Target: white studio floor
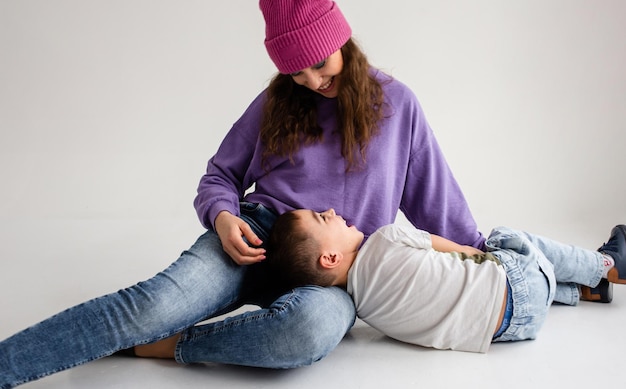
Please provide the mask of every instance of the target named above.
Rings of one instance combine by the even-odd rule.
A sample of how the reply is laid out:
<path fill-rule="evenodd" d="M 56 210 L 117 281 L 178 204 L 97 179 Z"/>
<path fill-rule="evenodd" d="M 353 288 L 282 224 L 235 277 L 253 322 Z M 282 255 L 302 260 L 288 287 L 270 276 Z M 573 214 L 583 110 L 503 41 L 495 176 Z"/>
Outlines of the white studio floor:
<path fill-rule="evenodd" d="M 211 364 L 205 365 L 181 366 L 174 362 L 123 357 L 110 357 L 24 385 L 25 389 L 98 388 L 205 388 L 209 387 L 248 388 L 448 388 L 459 386 L 466 388 L 503 388 L 556 387 L 583 388 L 620 386 L 619 377 L 626 360 L 623 353 L 626 345 L 626 286 L 616 285 L 613 304 L 583 303 L 576 307 L 554 306 L 538 339 L 533 341 L 493 345 L 487 354 L 432 350 L 400 343 L 387 338 L 359 320 L 334 352 L 312 366 L 286 371 L 278 371 Z M 191 244 L 180 237 L 188 235 L 195 227 L 176 221 L 155 226 L 148 222 L 58 221 L 39 221 L 37 236 L 27 233 L 33 227 L 20 222 L 3 231 L 5 244 L 0 249 L 0 339 L 7 336 L 66 307 L 148 277 L 175 259 L 182 245 Z M 153 242 L 149 247 L 135 242 Z M 157 258 L 151 263 L 145 258 Z"/>

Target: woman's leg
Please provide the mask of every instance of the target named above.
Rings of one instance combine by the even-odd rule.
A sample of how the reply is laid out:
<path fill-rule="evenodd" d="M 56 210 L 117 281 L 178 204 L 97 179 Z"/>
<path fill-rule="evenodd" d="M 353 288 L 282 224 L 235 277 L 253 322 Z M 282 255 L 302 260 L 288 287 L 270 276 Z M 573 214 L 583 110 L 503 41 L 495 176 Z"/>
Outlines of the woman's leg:
<path fill-rule="evenodd" d="M 355 307 L 350 297 L 344 290 L 337 288 L 305 287 L 285 292 L 276 290 L 270 271 L 263 262 L 248 267 L 241 294 L 246 303 L 258 305 L 265 308 L 228 318 L 222 321 L 190 328 L 184 331 L 176 344 L 170 339 L 147 349 L 137 349 L 140 355 L 147 350 L 147 356 L 175 357 L 177 361 L 184 363 L 207 362 L 233 364 L 271 368 L 291 368 L 309 364 L 322 358 L 334 349 L 354 323 L 356 316 Z M 262 240 L 266 239 L 276 216 L 259 204 L 241 203 L 241 216 Z"/>
<path fill-rule="evenodd" d="M 168 269 L 149 280 L 113 294 L 101 297 L 67 310 L 13 336 L 0 343 L 0 388 L 4 389 L 108 355 L 118 350 L 154 342 L 182 332 L 176 348 L 176 359 L 182 363 L 203 362 L 217 362 L 276 368 L 289 368 L 309 364 L 323 357 L 335 347 L 354 323 L 355 310 L 352 300 L 344 290 L 337 288 L 299 288 L 276 299 L 266 308 L 236 316 L 220 322 L 194 327 L 190 327 L 209 317 L 223 313 L 240 305 L 244 294 L 253 300 L 262 301 L 263 282 L 259 276 L 250 277 L 249 267 L 237 266 L 223 251 L 216 233 L 207 232 Z M 264 240 L 275 216 L 262 207 L 243 204 L 241 216 L 249 222 L 257 234 Z"/>
<path fill-rule="evenodd" d="M 113 353 L 118 350 L 169 337 L 237 303 L 246 268 L 237 266 L 223 251 L 216 233 L 208 232 L 199 238 L 195 244 L 167 269 L 148 280 L 118 292 L 94 299 L 69 309 L 12 336 L 0 343 L 0 388 L 7 388 L 63 370 Z"/>
<path fill-rule="evenodd" d="M 247 301 L 265 308 L 231 317 L 219 322 L 193 327 L 183 331 L 175 352 L 176 360 L 183 363 L 210 362 L 272 368 L 291 368 L 309 364 L 322 358 L 335 348 L 356 320 L 356 312 L 352 299 L 342 288 L 303 287 L 282 294 L 273 289 L 272 275 L 263 262 L 248 269 L 242 293 Z M 262 240 L 266 240 L 276 215 L 261 205 L 248 203 L 241 203 L 241 216 Z"/>
<path fill-rule="evenodd" d="M 356 316 L 356 311 L 350 296 L 342 289 L 336 287 L 326 288 L 310 286 L 295 289 L 278 298 L 268 308 L 242 314 L 214 323 L 189 328 L 183 332 L 175 351 L 176 360 L 183 363 L 213 362 L 271 368 L 292 368 L 310 364 L 322 358 L 334 349 L 354 323 Z"/>

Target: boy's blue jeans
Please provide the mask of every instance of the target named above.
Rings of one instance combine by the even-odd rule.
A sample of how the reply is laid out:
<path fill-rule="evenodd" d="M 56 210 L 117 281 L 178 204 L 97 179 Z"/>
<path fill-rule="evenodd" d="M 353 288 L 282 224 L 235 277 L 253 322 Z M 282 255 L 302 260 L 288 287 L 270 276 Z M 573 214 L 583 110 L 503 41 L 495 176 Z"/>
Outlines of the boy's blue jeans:
<path fill-rule="evenodd" d="M 600 282 L 603 270 L 603 261 L 601 253 L 557 242 L 543 237 L 502 227 L 493 230 L 486 242 L 487 249 L 499 258 L 506 271 L 512 292 L 513 304 L 513 314 L 508 328 L 493 341 L 506 341 L 534 339 L 545 320 L 549 308 L 553 301 L 569 305 L 577 305 L 580 299 L 579 285 L 594 287 Z"/>
<path fill-rule="evenodd" d="M 327 355 L 340 341 L 355 321 L 355 308 L 349 295 L 340 288 L 305 287 L 285 292 L 273 291 L 264 273 L 264 265 L 239 266 L 224 252 L 217 234 L 210 231 L 204 234 L 168 268 L 150 279 L 123 290 L 78 305 L 18 333 L 0 343 L 0 388 L 8 388 L 93 360 L 107 356 L 121 349 L 153 342 L 182 332 L 175 352 L 177 361 L 183 363 L 212 362 L 272 368 L 291 368 L 309 364 Z M 261 205 L 242 203 L 242 218 L 248 222 L 261 239 L 266 239 L 276 216 Z M 261 305 L 262 309 L 238 315 L 219 322 L 194 326 L 201 321 L 233 310 L 247 303 Z"/>

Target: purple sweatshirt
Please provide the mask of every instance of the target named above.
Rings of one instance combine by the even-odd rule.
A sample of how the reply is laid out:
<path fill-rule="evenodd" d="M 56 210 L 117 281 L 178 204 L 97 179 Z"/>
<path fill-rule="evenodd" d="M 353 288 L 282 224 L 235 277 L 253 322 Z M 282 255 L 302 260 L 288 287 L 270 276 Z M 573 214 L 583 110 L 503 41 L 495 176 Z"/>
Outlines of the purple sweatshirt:
<path fill-rule="evenodd" d="M 215 155 L 209 160 L 206 174 L 202 177 L 194 204 L 200 219 L 205 227 L 211 228 L 218 213 L 224 210 L 238 216 L 240 200 L 263 204 L 279 214 L 289 210 L 306 208 L 321 211 L 332 208 L 350 224 L 354 224 L 368 236 L 380 227 L 394 222 L 399 209 L 416 228 L 442 236 L 462 244 L 482 247 L 485 238 L 478 230 L 465 199 L 440 149 L 415 95 L 406 85 L 379 71 L 376 77 L 382 82 L 387 106 L 385 117 L 380 124 L 380 133 L 371 140 L 366 152 L 366 163 L 364 167 L 345 173 L 346 163 L 341 154 L 341 140 L 336 128 L 337 100 L 318 97 L 318 121 L 324 132 L 322 141 L 315 144 L 303 145 L 293 157 L 293 163 L 286 157 L 270 157 L 268 169 L 264 170 L 261 161 L 263 147 L 259 135 L 265 91 L 256 98 L 229 131 Z M 254 184 L 254 191 L 244 195 L 247 189 Z"/>

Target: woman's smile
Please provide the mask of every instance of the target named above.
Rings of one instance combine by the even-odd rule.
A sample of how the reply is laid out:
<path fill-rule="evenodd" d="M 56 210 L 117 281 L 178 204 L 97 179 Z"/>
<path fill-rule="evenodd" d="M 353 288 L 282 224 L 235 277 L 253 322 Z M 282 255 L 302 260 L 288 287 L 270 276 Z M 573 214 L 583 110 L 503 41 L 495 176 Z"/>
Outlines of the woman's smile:
<path fill-rule="evenodd" d="M 335 76 L 332 76 L 327 82 L 318 88 L 318 91 L 321 93 L 327 93 L 332 91 L 334 86 L 334 84 Z"/>

